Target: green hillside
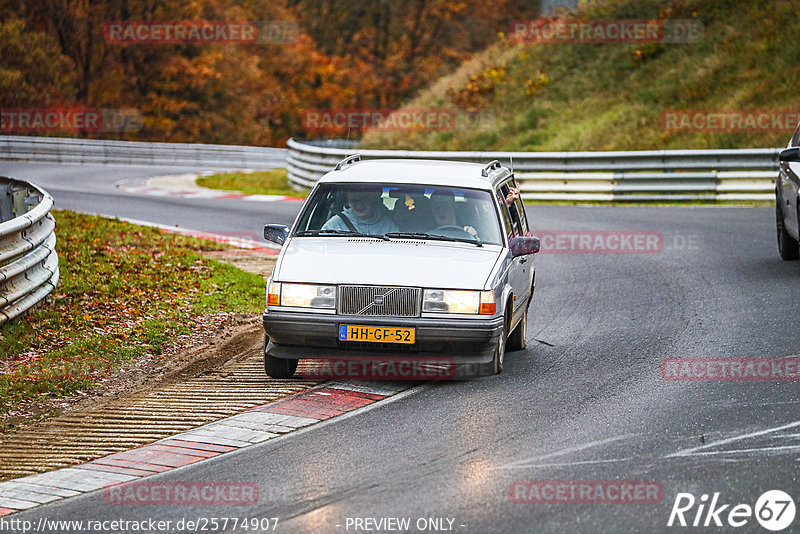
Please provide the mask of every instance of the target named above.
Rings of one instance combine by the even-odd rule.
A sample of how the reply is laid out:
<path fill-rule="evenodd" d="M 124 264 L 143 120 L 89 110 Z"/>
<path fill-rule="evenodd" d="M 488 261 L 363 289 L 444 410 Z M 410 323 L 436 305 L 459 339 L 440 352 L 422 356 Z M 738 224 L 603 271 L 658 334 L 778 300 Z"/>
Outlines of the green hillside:
<path fill-rule="evenodd" d="M 629 19 L 696 20 L 703 24 L 702 38 L 688 43 L 518 43 L 501 34 L 500 41 L 452 74 L 439 80 L 405 107 L 455 109 L 457 126 L 450 131 L 368 132 L 362 140 L 362 147 L 441 150 L 511 150 L 530 151 L 772 147 L 785 145 L 795 125 L 770 124 L 750 132 L 728 131 L 667 130 L 662 124 L 662 113 L 674 110 L 725 111 L 760 110 L 775 112 L 788 123 L 797 120 L 800 107 L 800 18 L 795 0 L 678 0 L 671 2 L 648 0 L 613 0 L 584 6 L 580 11 L 564 16 L 569 19 Z"/>

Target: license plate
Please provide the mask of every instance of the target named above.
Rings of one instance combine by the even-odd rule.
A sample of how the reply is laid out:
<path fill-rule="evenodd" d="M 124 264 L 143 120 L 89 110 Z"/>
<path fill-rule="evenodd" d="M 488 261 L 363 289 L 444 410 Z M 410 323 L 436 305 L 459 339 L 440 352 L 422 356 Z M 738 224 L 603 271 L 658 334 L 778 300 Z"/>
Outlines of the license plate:
<path fill-rule="evenodd" d="M 373 342 L 413 344 L 415 341 L 415 328 L 383 327 L 341 324 L 339 332 L 339 340 L 344 341 Z"/>

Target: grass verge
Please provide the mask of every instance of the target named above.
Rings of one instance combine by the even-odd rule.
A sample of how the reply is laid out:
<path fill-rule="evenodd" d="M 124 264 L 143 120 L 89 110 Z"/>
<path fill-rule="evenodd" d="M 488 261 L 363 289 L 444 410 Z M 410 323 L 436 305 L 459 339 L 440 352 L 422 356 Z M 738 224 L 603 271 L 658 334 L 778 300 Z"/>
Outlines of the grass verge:
<path fill-rule="evenodd" d="M 177 336 L 188 333 L 197 316 L 218 312 L 252 313 L 263 310 L 263 279 L 257 275 L 244 272 L 232 266 L 203 257 L 202 252 L 229 248 L 214 242 L 164 233 L 156 228 L 138 226 L 122 221 L 55 210 L 61 279 L 49 302 L 23 317 L 0 326 L 0 416 L 4 417 L 27 401 L 45 401 L 85 390 L 107 377 L 116 366 L 144 357 L 161 354 Z"/>
<path fill-rule="evenodd" d="M 213 189 L 240 192 L 244 194 L 257 194 L 280 195 L 294 197 L 307 197 L 309 190 L 295 190 L 289 183 L 286 169 L 274 169 L 267 171 L 258 171 L 250 173 L 239 172 L 218 174 L 200 177 L 196 181 L 197 185 Z"/>
<path fill-rule="evenodd" d="M 457 114 L 451 131 L 420 128 L 412 131 L 373 130 L 364 135 L 361 148 L 428 150 L 578 151 L 778 147 L 785 146 L 797 124 L 797 85 L 787 73 L 797 71 L 800 49 L 795 43 L 800 17 L 796 1 L 776 0 L 767 3 L 744 0 L 609 0 L 601 2 L 586 2 L 564 17 L 575 20 L 637 20 L 690 21 L 701 25 L 703 32 L 687 42 L 603 43 L 560 42 L 546 43 L 516 43 L 507 36 L 448 76 L 443 77 L 406 105 L 407 109 L 445 109 Z M 731 113 L 763 110 L 774 120 L 748 128 L 685 126 L 667 129 L 666 117 L 681 109 L 688 112 Z"/>

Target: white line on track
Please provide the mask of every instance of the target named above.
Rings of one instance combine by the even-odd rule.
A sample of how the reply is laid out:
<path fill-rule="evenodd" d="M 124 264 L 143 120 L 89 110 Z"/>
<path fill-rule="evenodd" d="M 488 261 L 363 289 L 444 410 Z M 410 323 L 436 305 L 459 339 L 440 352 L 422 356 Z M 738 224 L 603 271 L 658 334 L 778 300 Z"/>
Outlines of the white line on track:
<path fill-rule="evenodd" d="M 592 460 L 568 462 L 537 464 L 528 464 L 516 466 L 501 466 L 492 469 L 506 469 L 537 468 L 570 467 L 580 465 L 589 465 L 596 464 L 615 463 L 629 461 L 635 459 L 632 457 L 627 457 L 625 458 L 620 458 L 597 460 Z"/>
<path fill-rule="evenodd" d="M 681 457 L 685 456 L 696 455 L 700 451 L 714 447 L 717 447 L 738 441 L 750 438 L 757 437 L 792 428 L 800 427 L 800 420 L 789 424 L 737 436 L 709 443 L 696 447 L 681 450 L 666 456 L 665 458 Z M 732 452 L 730 451 L 721 451 L 724 452 Z M 702 454 L 709 454 L 707 453 L 699 453 Z"/>
<path fill-rule="evenodd" d="M 508 469 L 532 467 L 537 467 L 544 464 L 533 464 L 530 462 L 539 462 L 546 459 L 562 456 L 619 441 L 635 436 L 635 434 L 626 434 L 624 435 L 593 441 L 579 445 L 562 449 L 542 455 L 532 457 L 493 468 L 494 469 Z M 618 461 L 616 460 L 608 460 L 611 461 Z"/>

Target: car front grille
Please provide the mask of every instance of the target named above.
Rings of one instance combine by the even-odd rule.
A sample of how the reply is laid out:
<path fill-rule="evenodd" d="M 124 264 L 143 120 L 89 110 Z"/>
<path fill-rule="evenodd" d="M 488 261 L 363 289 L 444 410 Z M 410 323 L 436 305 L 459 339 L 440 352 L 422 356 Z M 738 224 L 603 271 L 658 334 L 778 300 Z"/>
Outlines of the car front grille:
<path fill-rule="evenodd" d="M 420 288 L 369 286 L 339 286 L 339 295 L 338 313 L 346 315 L 377 316 L 408 317 L 418 317 L 420 312 Z"/>

